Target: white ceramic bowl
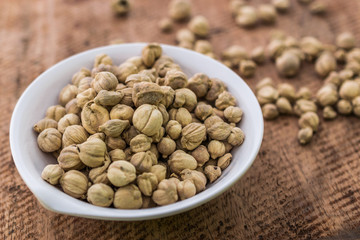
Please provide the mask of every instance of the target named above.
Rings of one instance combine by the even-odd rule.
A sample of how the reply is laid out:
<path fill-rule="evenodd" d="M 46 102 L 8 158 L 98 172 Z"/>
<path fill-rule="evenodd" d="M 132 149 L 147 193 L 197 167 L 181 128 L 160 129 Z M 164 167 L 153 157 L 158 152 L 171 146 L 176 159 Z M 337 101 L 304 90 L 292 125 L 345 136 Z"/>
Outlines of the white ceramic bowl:
<path fill-rule="evenodd" d="M 210 77 L 217 77 L 226 83 L 230 92 L 235 96 L 244 113 L 243 119 L 239 125 L 246 135 L 244 143 L 232 151 L 233 157 L 231 164 L 223 173 L 221 177 L 214 183 L 209 185 L 206 190 L 189 199 L 165 206 L 148 209 L 126 210 L 98 207 L 72 197 L 41 179 L 41 172 L 46 165 L 57 161 L 50 154 L 46 154 L 40 151 L 37 145 L 37 135 L 32 129 L 33 125 L 43 117 L 48 107 L 57 103 L 58 95 L 61 89 L 71 81 L 71 76 L 83 66 L 91 68 L 96 55 L 102 53 L 109 54 L 117 65 L 130 57 L 140 55 L 145 43 L 131 43 L 97 48 L 77 54 L 58 63 L 43 73 L 27 88 L 18 101 L 13 113 L 10 128 L 10 141 L 13 158 L 20 175 L 29 188 L 44 207 L 52 211 L 65 214 L 90 218 L 126 221 L 152 219 L 172 215 L 192 209 L 216 197 L 232 186 L 247 170 L 255 159 L 261 144 L 263 135 L 263 120 L 260 107 L 252 91 L 240 77 L 228 68 L 219 62 L 196 52 L 174 46 L 162 45 L 164 54 L 173 58 L 189 76 L 199 72 L 205 73 Z"/>

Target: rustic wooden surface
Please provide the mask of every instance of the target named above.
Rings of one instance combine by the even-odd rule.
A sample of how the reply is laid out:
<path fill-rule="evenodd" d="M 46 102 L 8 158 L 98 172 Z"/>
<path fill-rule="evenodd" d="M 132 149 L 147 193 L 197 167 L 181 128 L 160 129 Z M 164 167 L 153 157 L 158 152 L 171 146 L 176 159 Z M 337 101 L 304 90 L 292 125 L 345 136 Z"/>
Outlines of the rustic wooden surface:
<path fill-rule="evenodd" d="M 258 156 L 253 165 L 243 178 L 223 195 L 196 209 L 179 215 L 158 220 L 134 222 L 113 222 L 92 220 L 56 214 L 46 210 L 40 205 L 21 179 L 12 160 L 9 144 L 9 124 L 12 111 L 18 98 L 26 87 L 42 72 L 57 62 L 71 55 L 91 48 L 108 44 L 112 39 L 121 38 L 127 41 L 155 41 L 174 44 L 174 34 L 161 34 L 157 27 L 157 21 L 168 13 L 166 1 L 156 0 L 146 1 L 134 0 L 133 10 L 126 18 L 114 18 L 106 1 L 92 0 L 65 0 L 61 1 L 43 0 L 1 0 L 0 5 L 0 67 L 1 71 L 0 88 L 0 239 L 210 239 L 317 239 L 323 237 L 327 239 L 360 239 L 360 168 L 359 164 L 360 134 L 360 120 L 354 117 L 340 117 L 332 122 L 322 122 L 320 129 L 310 145 L 303 147 L 298 145 L 296 138 L 297 118 L 283 117 L 277 121 L 265 123 L 264 141 Z M 276 28 L 284 30 L 296 37 L 313 35 L 326 42 L 333 44 L 336 34 L 346 30 L 352 31 L 360 39 L 360 2 L 356 0 L 325 0 L 329 5 L 329 13 L 323 17 L 312 16 L 306 7 L 292 0 L 292 7 L 288 14 L 280 15 Z M 250 48 L 267 43 L 270 32 L 274 27 L 260 26 L 253 30 L 243 30 L 236 27 L 228 11 L 227 0 L 193 0 L 193 13 L 204 15 L 209 19 L 212 30 L 211 41 L 217 54 L 230 44 L 240 44 Z M 313 65 L 305 65 L 299 77 L 289 80 L 278 78 L 272 63 L 259 67 L 255 77 L 247 80 L 252 88 L 261 77 L 272 76 L 277 82 L 290 81 L 297 86 L 307 85 L 315 91 L 321 86 L 321 80 L 314 76 Z M 251 0 L 251 4 L 256 5 L 263 1 Z M 176 30 L 186 25 L 178 24 Z"/>

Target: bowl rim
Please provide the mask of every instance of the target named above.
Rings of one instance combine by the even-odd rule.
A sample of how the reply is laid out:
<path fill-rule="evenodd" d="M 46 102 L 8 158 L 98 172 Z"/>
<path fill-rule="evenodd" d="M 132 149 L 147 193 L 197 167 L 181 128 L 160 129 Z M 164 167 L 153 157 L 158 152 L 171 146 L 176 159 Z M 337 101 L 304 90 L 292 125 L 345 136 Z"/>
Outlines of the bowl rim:
<path fill-rule="evenodd" d="M 13 111 L 10 123 L 10 133 L 9 131 L 10 146 L 14 162 L 21 177 L 30 190 L 45 208 L 54 212 L 75 216 L 95 219 L 128 221 L 154 219 L 173 215 L 193 209 L 215 198 L 227 190 L 239 180 L 247 171 L 255 160 L 261 145 L 263 139 L 264 125 L 260 106 L 253 92 L 245 81 L 233 71 L 218 61 L 194 51 L 166 44 L 160 44 L 163 49 L 182 51 L 190 57 L 193 55 L 201 58 L 205 61 L 209 61 L 221 68 L 229 72 L 233 77 L 242 82 L 244 87 L 251 92 L 252 104 L 255 104 L 253 110 L 257 116 L 259 121 L 256 133 L 256 145 L 247 158 L 251 159 L 236 175 L 231 176 L 222 183 L 222 187 L 211 191 L 204 191 L 208 194 L 198 194 L 192 198 L 180 201 L 174 204 L 152 208 L 157 210 L 156 212 L 145 209 L 128 210 L 109 208 L 103 208 L 101 209 L 105 214 L 92 213 L 91 211 L 75 210 L 67 208 L 71 201 L 66 201 L 54 200 L 50 196 L 56 188 L 52 189 L 46 189 L 40 186 L 35 186 L 31 183 L 34 178 L 21 163 L 22 162 L 20 154 L 16 150 L 16 145 L 14 133 L 16 127 L 15 123 L 15 119 L 18 114 L 21 104 L 32 89 L 35 88 L 41 77 L 52 71 L 62 65 L 72 61 L 84 55 L 98 52 L 104 50 L 114 49 L 120 47 L 142 47 L 149 43 L 126 43 L 117 45 L 104 46 L 91 49 L 73 55 L 60 61 L 46 70 L 34 79 L 26 88 L 19 98 Z M 191 201 L 195 197 L 199 198 L 195 201 Z M 97 206 L 89 205 L 98 208 Z M 69 196 L 72 199 L 77 200 Z"/>

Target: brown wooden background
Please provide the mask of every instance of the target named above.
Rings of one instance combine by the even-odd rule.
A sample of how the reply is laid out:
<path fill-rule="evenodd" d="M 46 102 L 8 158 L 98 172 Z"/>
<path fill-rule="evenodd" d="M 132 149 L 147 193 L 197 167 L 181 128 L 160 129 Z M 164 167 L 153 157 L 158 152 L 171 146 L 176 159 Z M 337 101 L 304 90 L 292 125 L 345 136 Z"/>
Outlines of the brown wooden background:
<path fill-rule="evenodd" d="M 92 220 L 56 214 L 46 210 L 40 205 L 21 179 L 12 160 L 9 144 L 9 124 L 12 111 L 20 94 L 39 74 L 57 62 L 71 55 L 91 48 L 108 44 L 113 39 L 122 38 L 126 41 L 154 41 L 173 44 L 175 36 L 160 33 L 157 27 L 158 20 L 167 14 L 167 0 L 134 0 L 133 9 L 127 18 L 115 18 L 109 8 L 108 1 L 92 0 L 0 0 L 0 7 L 0 190 L 0 239 L 216 239 L 316 239 L 324 237 L 328 239 L 360 239 L 360 167 L 359 162 L 360 120 L 354 117 L 340 117 L 332 122 L 322 122 L 320 129 L 309 146 L 302 147 L 296 142 L 297 118 L 283 117 L 277 121 L 265 123 L 264 141 L 259 154 L 252 167 L 241 180 L 220 197 L 191 211 L 175 216 L 157 220 L 134 222 L 115 222 Z M 351 31 L 360 38 L 360 0 L 325 0 L 329 5 L 329 13 L 324 17 L 311 16 L 307 8 L 294 1 L 288 14 L 280 16 L 275 27 L 286 31 L 296 37 L 313 35 L 325 42 L 333 43 L 337 34 L 343 31 Z M 193 12 L 207 17 L 211 24 L 211 40 L 217 54 L 232 44 L 240 44 L 250 48 L 266 44 L 272 27 L 260 26 L 253 30 L 243 30 L 235 26 L 228 10 L 228 0 L 193 0 Z M 297 78 L 289 80 L 278 78 L 273 64 L 268 63 L 258 69 L 255 77 L 246 81 L 253 87 L 261 77 L 272 76 L 277 82 L 290 81 L 297 86 L 307 85 L 315 91 L 321 86 L 321 80 L 316 77 L 312 65 L 305 65 L 302 72 Z M 252 0 L 251 4 L 256 5 L 268 1 Z M 176 28 L 186 26 L 180 23 Z"/>

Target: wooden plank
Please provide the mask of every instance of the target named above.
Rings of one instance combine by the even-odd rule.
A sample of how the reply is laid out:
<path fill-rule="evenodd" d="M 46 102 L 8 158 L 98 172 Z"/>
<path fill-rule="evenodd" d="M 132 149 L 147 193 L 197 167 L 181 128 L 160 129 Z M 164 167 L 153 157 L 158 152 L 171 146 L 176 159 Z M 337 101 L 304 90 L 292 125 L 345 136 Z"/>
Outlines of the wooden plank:
<path fill-rule="evenodd" d="M 0 67 L 2 74 L 0 80 L 0 173 L 0 239 L 179 239 L 316 239 L 322 237 L 333 239 L 355 239 L 359 236 L 360 208 L 360 169 L 359 165 L 360 121 L 354 117 L 340 117 L 332 122 L 323 122 L 311 144 L 305 147 L 299 146 L 296 139 L 297 119 L 293 117 L 281 117 L 278 121 L 265 123 L 264 141 L 258 157 L 251 168 L 242 179 L 223 195 L 196 209 L 179 215 L 158 220 L 134 222 L 117 222 L 92 220 L 61 215 L 47 211 L 38 203 L 21 179 L 11 158 L 8 137 L 11 113 L 20 94 L 33 79 L 53 64 L 73 54 L 95 47 L 106 45 L 113 39 L 120 38 L 130 42 L 143 41 L 155 41 L 174 45 L 175 34 L 161 34 L 157 27 L 158 21 L 167 14 L 167 7 L 164 1 L 134 1 L 133 8 L 128 17 L 115 18 L 111 12 L 106 1 L 80 1 L 2 0 L 0 4 L 0 9 L 6 9 L 0 16 Z M 351 31 L 360 38 L 359 0 L 340 1 L 329 0 L 329 13 L 324 17 L 311 16 L 307 8 L 292 0 L 292 7 L 288 14 L 280 15 L 275 28 L 281 29 L 296 37 L 313 35 L 325 42 L 333 43 L 336 35 L 344 31 Z M 261 26 L 251 30 L 243 30 L 236 26 L 228 11 L 227 1 L 197 0 L 193 2 L 193 13 L 207 16 L 211 25 L 211 40 L 216 54 L 232 44 L 240 44 L 250 49 L 267 43 L 273 27 Z M 255 77 L 246 80 L 252 88 L 261 77 L 272 76 L 276 82 L 290 82 L 297 86 L 309 86 L 315 92 L 323 82 L 315 76 L 312 65 L 305 64 L 300 75 L 293 79 L 282 79 L 278 77 L 273 64 L 267 63 L 258 69 Z M 263 1 L 253 0 L 250 4 L 257 6 Z M 186 27 L 186 23 L 176 24 L 176 29 Z"/>

